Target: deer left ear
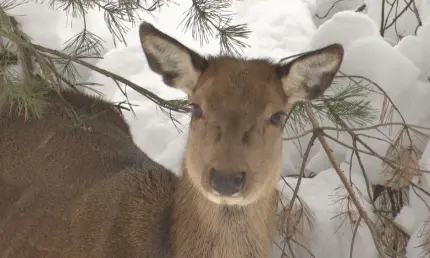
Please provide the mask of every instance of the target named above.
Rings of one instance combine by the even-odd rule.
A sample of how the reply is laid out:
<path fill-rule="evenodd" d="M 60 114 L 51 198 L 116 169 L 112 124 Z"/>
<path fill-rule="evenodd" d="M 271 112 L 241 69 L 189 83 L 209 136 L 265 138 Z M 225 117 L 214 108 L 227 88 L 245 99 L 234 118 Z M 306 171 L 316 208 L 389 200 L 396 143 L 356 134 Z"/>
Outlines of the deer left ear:
<path fill-rule="evenodd" d="M 333 44 L 328 46 L 309 52 L 284 65 L 278 65 L 278 74 L 281 78 L 283 88 L 288 98 L 288 104 L 291 105 L 298 101 L 308 101 L 319 97 L 331 86 L 332 82 L 342 63 L 344 52 L 342 45 L 338 44 Z"/>
<path fill-rule="evenodd" d="M 208 61 L 196 52 L 187 47 L 175 39 L 160 31 L 151 24 L 146 22 L 142 22 L 139 31 L 142 48 L 148 62 L 150 69 L 156 73 L 162 76 L 163 80 L 166 85 L 180 89 L 191 96 L 200 76 L 208 66 Z"/>

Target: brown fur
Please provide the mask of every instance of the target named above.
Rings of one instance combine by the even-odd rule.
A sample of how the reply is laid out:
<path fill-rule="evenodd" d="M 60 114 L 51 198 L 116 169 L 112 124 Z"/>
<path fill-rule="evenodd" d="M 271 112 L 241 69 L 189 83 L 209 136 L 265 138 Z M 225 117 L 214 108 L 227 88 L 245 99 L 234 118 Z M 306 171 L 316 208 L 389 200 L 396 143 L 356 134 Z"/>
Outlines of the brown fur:
<path fill-rule="evenodd" d="M 173 221 L 175 221 L 172 230 L 174 257 L 192 257 L 213 258 L 217 257 L 234 258 L 238 257 L 249 258 L 268 257 L 270 252 L 272 237 L 275 225 L 275 212 L 277 200 L 277 194 L 275 190 L 270 194 L 251 204 L 246 206 L 241 206 L 219 205 L 208 200 L 202 195 L 198 191 L 189 181 L 187 174 L 185 174 L 185 178 L 181 180 L 178 186 L 178 191 L 175 200 L 175 208 L 173 211 Z"/>
<path fill-rule="evenodd" d="M 192 118 L 183 166 L 183 175 L 177 186 L 174 198 L 171 236 L 173 257 L 189 258 L 246 258 L 269 257 L 272 237 L 275 226 L 277 197 L 276 184 L 282 168 L 282 122 L 294 103 L 303 100 L 310 100 L 320 96 L 330 85 L 342 61 L 343 49 L 340 45 L 336 44 L 306 54 L 287 64 L 276 64 L 264 59 L 247 59 L 224 56 L 212 57 L 204 57 L 147 23 L 142 23 L 140 27 L 141 44 L 150 68 L 161 76 L 166 85 L 180 89 L 187 93 L 195 114 Z M 238 175 L 246 175 L 242 189 L 234 195 L 222 195 L 213 187 L 212 176 L 215 171 L 222 178 L 234 178 Z M 277 114 L 284 114 L 278 123 L 273 123 L 272 117 Z"/>
<path fill-rule="evenodd" d="M 109 104 L 84 95 L 72 92 L 64 92 L 63 96 L 74 107 L 84 124 L 79 124 L 71 118 L 63 101 L 53 92 L 49 97 L 50 108 L 42 119 L 25 121 L 23 117 L 10 117 L 5 113 L 0 113 L 0 254 L 0 258 L 52 257 L 170 257 L 169 236 L 169 221 L 173 191 L 177 179 L 173 174 L 153 161 L 134 144 L 128 126 L 119 113 Z"/>
<path fill-rule="evenodd" d="M 277 199 L 275 185 L 281 166 L 281 157 L 273 154 L 281 152 L 281 128 L 272 126 L 266 120 L 276 110 L 282 110 L 285 100 L 280 83 L 276 78 L 275 69 L 270 63 L 264 60 L 247 61 L 224 57 L 209 61 L 208 71 L 201 77 L 195 94 L 190 98 L 191 102 L 199 104 L 204 111 L 205 119 L 192 121 L 183 172 L 185 177 L 180 182 L 175 200 L 174 221 L 181 221 L 173 226 L 172 232 L 174 253 L 177 257 L 228 258 L 268 257 L 270 252 L 272 236 L 275 224 L 275 214 Z M 231 205 L 214 203 L 199 193 L 198 185 L 201 181 L 204 191 L 211 191 L 206 172 L 210 169 L 205 165 L 210 165 L 223 168 L 227 173 L 238 170 L 246 163 L 247 179 L 250 183 L 246 185 L 243 194 L 243 200 L 252 201 L 249 205 Z M 229 76 L 217 77 L 212 74 L 226 74 Z M 219 105 L 222 103 L 236 103 L 233 105 Z M 259 73 L 266 76 L 250 76 Z M 255 124 L 255 116 L 260 118 Z M 194 168 L 191 172 L 187 167 Z M 222 136 L 217 135 L 224 132 Z"/>
<path fill-rule="evenodd" d="M 154 162 L 135 145 L 128 126 L 119 112 L 109 103 L 75 92 L 62 92 L 67 104 L 53 92 L 49 96 L 49 108 L 43 119 L 26 121 L 21 117 L 8 117 L 6 113 L 0 113 L 0 258 L 13 257 L 68 257 L 217 258 L 255 258 L 268 257 L 274 228 L 277 199 L 276 183 L 282 166 L 282 124 L 271 122 L 274 114 L 287 113 L 296 101 L 314 99 L 328 88 L 341 62 L 343 51 L 340 45 L 333 45 L 305 55 L 286 65 L 275 64 L 265 60 L 247 60 L 229 57 L 204 58 L 148 24 L 142 23 L 140 30 L 143 49 L 152 70 L 160 74 L 167 85 L 184 90 L 195 107 L 201 107 L 202 116 L 192 118 L 182 169 L 183 175 L 180 179 L 162 166 Z M 210 183 L 210 172 L 213 167 L 225 175 L 246 173 L 244 188 L 236 196 L 219 196 L 214 192 Z M 72 117 L 69 107 L 74 109 L 79 119 Z"/>

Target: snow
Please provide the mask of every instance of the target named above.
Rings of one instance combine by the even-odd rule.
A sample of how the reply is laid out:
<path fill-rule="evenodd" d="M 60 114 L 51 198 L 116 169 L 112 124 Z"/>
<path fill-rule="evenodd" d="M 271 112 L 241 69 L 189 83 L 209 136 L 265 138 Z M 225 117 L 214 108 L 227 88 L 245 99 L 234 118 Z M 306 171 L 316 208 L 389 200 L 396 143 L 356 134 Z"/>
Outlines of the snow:
<path fill-rule="evenodd" d="M 296 54 L 304 50 L 309 41 L 309 39 L 315 32 L 316 27 L 312 21 L 309 11 L 301 0 L 291 0 L 287 1 L 271 0 L 246 0 L 235 3 L 235 9 L 238 15 L 235 20 L 240 23 L 245 22 L 252 33 L 246 42 L 253 47 L 245 49 L 245 55 L 249 57 L 268 57 L 277 60 L 286 56 Z M 264 10 L 271 15 L 261 15 L 261 10 Z"/>
<path fill-rule="evenodd" d="M 316 25 L 320 25 L 330 19 L 337 13 L 348 10 L 355 10 L 365 2 L 362 0 L 348 0 L 344 1 L 334 0 L 304 0 L 308 5 L 313 17 L 313 19 Z"/>
<path fill-rule="evenodd" d="M 411 233 L 411 238 L 408 244 L 407 249 L 408 257 L 420 257 L 421 253 L 424 249 L 419 245 L 422 244 L 423 238 L 421 235 L 423 231 L 430 230 L 429 226 L 430 214 L 430 210 L 426 204 L 430 202 L 430 196 L 424 193 L 419 190 L 414 191 L 410 190 L 409 192 L 410 196 L 410 204 L 402 208 L 402 213 L 408 214 L 408 218 L 407 215 L 399 216 L 398 221 L 403 226 L 408 229 L 408 233 Z M 420 163 L 423 170 L 430 170 L 430 144 L 428 144 L 425 149 L 422 156 Z M 423 182 L 422 187 L 425 191 L 430 192 L 430 174 L 424 172 L 423 177 Z"/>
<path fill-rule="evenodd" d="M 385 37 L 390 40 L 394 42 L 398 34 L 403 36 L 412 35 L 415 31 L 418 25 L 418 20 L 416 17 L 414 4 L 408 4 L 412 1 L 398 1 L 392 10 L 390 6 L 387 3 L 384 7 L 384 12 L 382 12 L 382 5 L 373 0 L 365 0 L 368 7 L 368 11 L 367 13 L 374 21 L 380 28 L 381 21 L 381 17 L 384 21 L 384 27 L 389 27 L 385 33 Z M 429 18 L 430 2 L 427 0 L 418 0 L 414 3 L 420 15 L 419 16 L 422 22 L 426 22 Z M 397 19 L 396 26 L 393 23 L 394 19 Z M 398 15 L 402 12 L 401 16 Z M 382 17 L 381 16 L 382 13 L 384 13 Z M 389 25 L 393 24 L 392 26 Z"/>
<path fill-rule="evenodd" d="M 331 168 L 320 172 L 316 177 L 311 179 L 303 178 L 299 189 L 299 195 L 305 202 L 314 215 L 314 220 L 311 227 L 308 225 L 305 226 L 306 230 L 303 237 L 299 237 L 300 243 L 310 248 L 317 257 L 349 257 L 349 248 L 355 226 L 347 225 L 350 223 L 342 224 L 342 219 L 332 219 L 340 212 L 346 212 L 347 210 L 337 203 L 333 203 L 345 195 L 346 191 L 344 188 L 340 193 L 335 189 L 342 184 L 334 169 Z M 370 233 L 367 227 L 361 225 L 358 230 L 355 242 L 353 257 L 377 257 Z M 358 175 L 352 174 L 352 179 L 356 184 L 357 188 L 362 192 L 366 192 L 365 184 L 362 176 Z M 287 198 L 291 199 L 293 192 L 281 181 L 279 184 L 279 188 Z M 310 257 L 307 251 L 292 244 L 296 257 Z M 360 200 L 366 211 L 370 212 L 372 207 L 363 195 Z M 287 179 L 287 181 L 294 190 L 297 184 L 297 179 Z M 341 167 L 344 171 L 348 171 L 348 164 L 342 162 Z M 281 257 L 275 250 L 274 257 Z M 357 210 L 353 210 L 353 214 L 357 214 Z M 308 229 L 313 227 L 313 231 Z M 344 173 L 349 177 L 348 173 Z M 296 204 L 300 203 L 296 200 Z M 342 204 L 346 205 L 346 201 Z"/>
<path fill-rule="evenodd" d="M 379 32 L 374 23 L 367 15 L 350 11 L 345 11 L 343 12 L 337 13 L 329 20 L 318 27 L 318 30 L 311 40 L 311 48 L 319 48 L 332 43 L 341 43 L 346 49 L 349 47 L 350 43 L 358 39 L 368 37 L 372 37 L 379 38 Z"/>
<path fill-rule="evenodd" d="M 6 12 L 14 16 L 20 25 L 22 30 L 29 36 L 33 43 L 57 50 L 64 49 L 64 43 L 83 29 L 84 24 L 82 19 L 71 19 L 65 15 L 63 11 L 54 9 L 44 1 L 36 2 L 27 2 L 11 9 Z M 87 30 L 98 35 L 104 42 L 105 48 L 102 55 L 109 49 L 114 47 L 112 37 L 104 21 L 103 12 L 92 9 L 87 13 Z M 89 71 L 77 64 L 76 66 L 83 80 L 88 79 Z M 85 59 L 88 63 L 95 64 L 97 59 Z"/>
<path fill-rule="evenodd" d="M 269 57 L 275 60 L 307 50 L 322 47 L 332 43 L 341 43 L 346 49 L 341 71 L 347 74 L 367 77 L 385 90 L 410 124 L 430 126 L 430 84 L 428 80 L 430 73 L 430 2 L 426 0 L 414 1 L 423 24 L 415 33 L 417 20 L 409 8 L 405 16 L 399 19 L 397 29 L 404 37 L 399 40 L 393 25 L 382 38 L 379 33 L 381 17 L 381 1 L 367 0 L 340 1 L 325 19 L 316 18 L 315 14 L 324 15 L 336 0 L 243 0 L 234 3 L 233 9 L 237 14 L 234 21 L 247 23 L 252 32 L 247 42 L 251 47 L 244 52 L 247 57 Z M 336 232 L 340 222 L 332 217 L 344 208 L 332 198 L 341 182 L 320 144 L 316 142 L 313 147 L 306 168 L 306 174 L 313 173 L 315 177 L 302 179 L 299 195 L 314 214 L 313 228 L 307 225 L 299 238 L 317 257 L 344 258 L 349 256 L 353 227 L 346 225 Z M 130 124 L 132 133 L 137 145 L 151 157 L 179 175 L 181 162 L 187 138 L 189 118 L 186 114 L 174 115 L 181 124 L 174 124 L 153 102 L 128 87 L 127 92 L 135 113 L 125 112 L 125 117 Z M 128 45 L 120 44 L 115 47 L 109 32 L 104 24 L 103 13 L 97 10 L 91 10 L 88 19 L 89 30 L 95 32 L 105 40 L 104 59 L 90 61 L 99 67 L 118 74 L 166 99 L 186 98 L 185 94 L 164 84 L 159 76 L 151 71 L 141 48 L 137 28 L 132 26 L 126 36 Z M 27 3 L 9 11 L 14 15 L 18 15 L 18 21 L 34 43 L 55 49 L 61 49 L 65 41 L 82 29 L 82 22 L 77 19 L 73 19 L 73 26 L 65 26 L 70 23 L 61 11 L 52 10 L 45 4 Z M 191 2 L 182 0 L 180 4 L 169 5 L 153 17 L 142 13 L 143 18 L 189 47 L 203 54 L 216 54 L 220 50 L 217 40 L 213 39 L 202 45 L 192 37 L 191 32 L 184 33 L 178 26 Z M 410 203 L 403 208 L 395 220 L 411 237 L 407 249 L 407 258 L 418 258 L 422 249 L 417 247 L 422 239 L 420 235 L 430 215 L 430 211 L 424 203 L 422 197 L 430 203 L 430 198 L 418 190 L 418 195 L 410 189 Z M 363 174 L 356 158 L 349 160 L 352 151 L 329 140 L 332 149 L 346 176 L 352 176 L 360 195 L 360 200 L 366 211 L 374 218 Z M 310 139 L 309 135 L 299 140 L 284 142 L 283 176 L 297 174 L 301 166 L 304 149 Z M 114 101 L 124 101 L 123 94 L 112 80 L 95 72 L 89 72 L 81 67 L 84 81 L 100 83 L 103 87 L 95 86 L 97 90 L 102 91 L 107 99 Z M 372 238 L 365 224 L 358 228 L 353 257 L 378 258 Z M 371 184 L 384 184 L 389 177 L 380 173 L 382 162 L 373 156 L 362 154 L 361 158 Z M 419 162 L 423 169 L 430 170 L 430 145 L 427 140 L 414 139 L 414 143 L 422 154 Z M 298 178 L 286 177 L 279 181 L 279 189 L 290 199 L 293 193 L 284 182 L 295 188 Z M 386 153 L 389 144 L 366 137 L 366 143 L 382 156 Z M 370 93 L 368 97 L 373 107 L 380 112 L 384 101 L 380 94 Z M 338 135 L 332 132 L 327 133 L 352 146 L 351 138 L 345 133 Z M 393 127 L 393 131 L 386 128 L 380 129 L 387 137 L 394 138 L 400 127 Z M 424 173 L 421 187 L 430 192 L 430 175 Z M 296 257 L 310 257 L 306 250 L 295 245 Z M 358 13 L 352 11 L 363 3 L 367 5 L 367 13 Z M 381 133 L 375 130 L 369 130 L 362 133 L 381 137 Z M 272 257 L 281 257 L 278 249 L 274 247 Z M 399 1 L 399 11 L 410 1 Z M 393 121 L 401 121 L 399 116 L 394 115 Z M 288 136 L 295 136 L 294 131 L 288 131 Z M 329 121 L 323 120 L 323 125 L 330 125 Z M 386 6 L 384 18 L 389 13 Z"/>
<path fill-rule="evenodd" d="M 349 47 L 344 58 L 345 61 L 341 69 L 344 73 L 354 75 L 361 75 L 377 83 L 393 100 L 397 105 L 399 97 L 403 98 L 402 93 L 417 81 L 419 70 L 410 60 L 394 49 L 386 42 L 381 38 L 367 37 L 355 40 Z M 364 166 L 367 172 L 376 167 L 381 167 L 382 161 L 378 158 L 368 155 L 362 155 Z M 389 147 L 389 143 L 378 141 L 369 141 L 368 145 L 383 157 Z M 367 100 L 372 100 L 373 108 L 381 110 L 383 100 L 383 96 L 376 94 L 369 94 Z M 371 173 L 369 177 L 370 182 L 374 183 L 383 184 L 388 178 L 381 174 Z M 388 128 L 382 131 L 393 137 L 398 134 L 399 127 L 390 134 Z M 374 131 L 368 135 L 380 136 L 380 132 Z M 359 170 L 358 161 L 354 159 L 355 166 L 352 168 Z M 396 119 L 394 121 L 401 121 Z"/>

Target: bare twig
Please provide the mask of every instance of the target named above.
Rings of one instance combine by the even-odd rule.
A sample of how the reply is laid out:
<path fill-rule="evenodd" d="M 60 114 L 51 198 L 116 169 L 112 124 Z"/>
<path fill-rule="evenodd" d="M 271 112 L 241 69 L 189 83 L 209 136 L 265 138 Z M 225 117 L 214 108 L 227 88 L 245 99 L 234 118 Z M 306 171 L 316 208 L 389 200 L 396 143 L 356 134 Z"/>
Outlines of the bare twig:
<path fill-rule="evenodd" d="M 143 95 L 158 105 L 178 112 L 187 113 L 188 109 L 184 107 L 180 107 L 172 105 L 169 101 L 163 99 L 150 91 L 145 89 L 130 81 L 118 75 L 98 67 L 80 59 L 74 58 L 63 53 L 59 51 L 47 48 L 36 44 L 32 44 L 33 47 L 42 52 L 48 53 L 65 59 L 72 59 L 72 61 L 91 69 L 110 78 L 114 80 L 125 84 L 134 90 Z"/>
<path fill-rule="evenodd" d="M 340 2 L 345 1 L 343 0 L 336 0 L 332 5 L 327 11 L 324 15 L 320 16 L 317 14 L 315 14 L 316 17 L 320 19 L 323 19 L 327 17 L 331 11 L 336 5 L 337 4 Z"/>
<path fill-rule="evenodd" d="M 381 14 L 380 29 L 380 34 L 383 38 L 384 36 L 384 31 L 385 33 L 384 24 L 385 8 L 385 6 L 386 0 L 382 0 Z"/>
<path fill-rule="evenodd" d="M 391 22 L 392 23 L 390 23 L 383 28 L 384 31 L 388 29 L 395 24 L 398 19 L 404 14 L 402 13 L 405 13 L 412 4 L 413 2 L 414 4 L 414 0 L 410 0 L 406 6 L 400 11 L 401 12 L 397 14 Z M 385 0 L 382 2 L 385 3 Z M 382 34 L 381 34 L 382 36 L 384 35 Z M 395 0 L 397 1 L 399 0 Z"/>
<path fill-rule="evenodd" d="M 348 129 L 342 128 L 333 127 L 325 126 L 320 127 L 321 130 L 328 131 L 337 131 L 341 132 L 354 131 L 365 131 L 375 129 L 382 127 L 391 126 L 400 126 L 404 127 L 420 129 L 425 130 L 429 130 L 430 132 L 430 127 L 419 126 L 419 125 L 408 124 L 401 122 L 388 122 L 386 123 L 382 123 L 374 125 L 361 127 L 357 128 L 352 128 Z M 315 127 L 311 129 L 307 130 L 297 135 L 296 136 L 283 138 L 285 141 L 292 140 L 301 138 L 315 131 Z"/>
<path fill-rule="evenodd" d="M 355 12 L 361 12 L 365 10 L 367 6 L 365 5 L 367 4 L 362 4 L 362 5 L 357 8 L 356 8 Z"/>
<path fill-rule="evenodd" d="M 350 248 L 350 258 L 354 257 L 353 256 L 354 243 L 355 241 L 358 230 L 359 227 L 362 219 L 362 217 L 359 217 L 359 218 L 354 229 L 352 238 Z"/>
<path fill-rule="evenodd" d="M 360 203 L 357 198 L 347 179 L 335 158 L 332 151 L 324 137 L 321 131 L 316 132 L 318 138 L 322 146 L 326 152 L 329 158 L 332 165 L 342 182 L 357 210 L 364 221 L 367 225 L 371 233 L 376 248 L 378 252 L 381 257 L 387 257 L 384 251 L 384 247 L 378 234 L 373 223 Z M 314 128 L 319 128 L 319 123 L 313 111 L 312 110 L 310 105 L 306 102 L 306 112 Z"/>

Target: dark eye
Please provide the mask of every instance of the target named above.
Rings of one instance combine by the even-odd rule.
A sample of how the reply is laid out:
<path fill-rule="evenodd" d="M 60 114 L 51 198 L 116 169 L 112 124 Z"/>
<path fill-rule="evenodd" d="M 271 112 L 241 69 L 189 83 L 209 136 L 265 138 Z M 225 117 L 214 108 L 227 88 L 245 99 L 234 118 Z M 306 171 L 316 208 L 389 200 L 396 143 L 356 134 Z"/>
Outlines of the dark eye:
<path fill-rule="evenodd" d="M 197 105 L 193 104 L 191 104 L 191 113 L 192 117 L 197 119 L 201 117 L 202 116 L 202 112 L 201 108 Z"/>
<path fill-rule="evenodd" d="M 284 113 L 280 112 L 276 112 L 278 113 L 273 114 L 270 119 L 270 122 L 274 125 L 278 126 L 282 124 L 284 115 Z"/>

